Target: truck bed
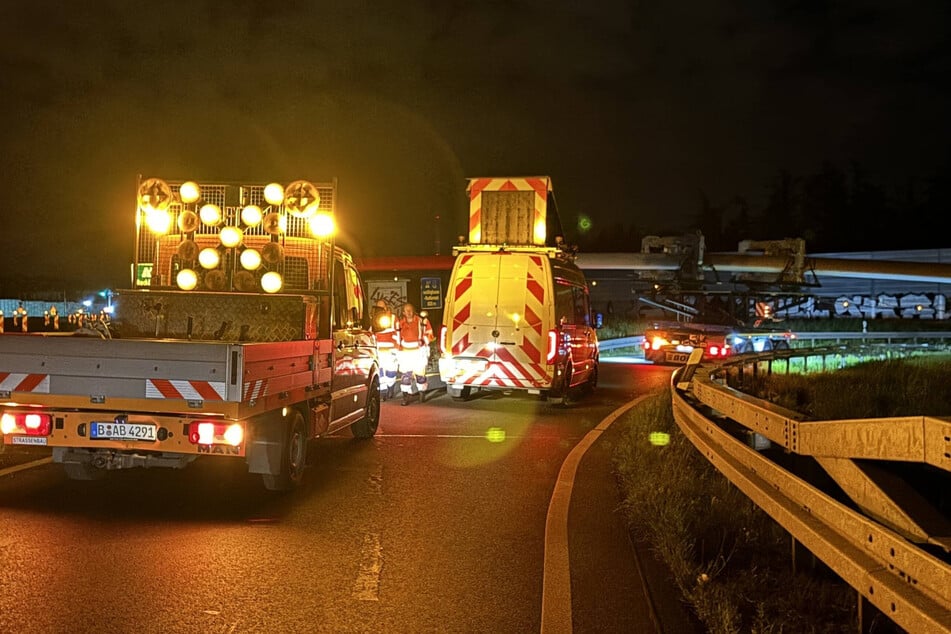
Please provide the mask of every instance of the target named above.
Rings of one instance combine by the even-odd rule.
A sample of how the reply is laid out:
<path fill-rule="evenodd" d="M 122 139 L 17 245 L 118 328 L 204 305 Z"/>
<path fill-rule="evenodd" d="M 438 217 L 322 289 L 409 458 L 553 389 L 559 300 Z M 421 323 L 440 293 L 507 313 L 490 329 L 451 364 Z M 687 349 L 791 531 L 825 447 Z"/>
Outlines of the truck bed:
<path fill-rule="evenodd" d="M 0 335 L 0 397 L 21 404 L 64 408 L 133 411 L 182 412 L 204 412 L 238 418 L 260 411 L 270 398 L 288 391 L 329 389 L 331 371 L 329 365 L 331 342 L 323 340 L 255 343 L 240 343 L 149 339 L 104 339 L 58 334 L 11 334 Z"/>

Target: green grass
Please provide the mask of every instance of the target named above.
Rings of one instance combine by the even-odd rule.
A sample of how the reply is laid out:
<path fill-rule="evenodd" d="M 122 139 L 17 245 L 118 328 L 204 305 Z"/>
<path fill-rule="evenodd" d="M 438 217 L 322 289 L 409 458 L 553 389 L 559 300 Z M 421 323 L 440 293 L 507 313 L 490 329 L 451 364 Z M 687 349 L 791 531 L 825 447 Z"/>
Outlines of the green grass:
<path fill-rule="evenodd" d="M 839 419 L 928 415 L 933 416 L 951 416 L 951 391 L 947 390 L 948 377 L 951 372 L 951 355 L 939 355 L 869 361 L 852 365 L 836 371 L 800 374 L 796 366 L 791 367 L 791 374 L 785 375 L 783 363 L 774 363 L 772 375 L 761 374 L 753 384 L 751 393 L 774 403 L 801 413 L 814 420 L 834 420 Z"/>
<path fill-rule="evenodd" d="M 884 332 L 947 331 L 951 330 L 951 322 L 944 320 L 898 319 L 868 319 L 845 317 L 837 318 L 809 319 L 790 319 L 775 323 L 775 326 L 795 332 L 862 332 L 864 320 L 868 332 Z"/>
<path fill-rule="evenodd" d="M 627 427 L 615 453 L 615 464 L 624 498 L 623 509 L 633 530 L 649 543 L 671 571 L 676 584 L 703 624 L 714 634 L 804 632 L 855 632 L 855 591 L 845 585 L 790 574 L 790 539 L 787 533 L 705 460 L 680 432 L 672 416 L 669 389 L 646 400 L 623 420 Z M 665 432 L 671 437 L 668 446 L 654 446 L 649 441 L 650 432 Z"/>

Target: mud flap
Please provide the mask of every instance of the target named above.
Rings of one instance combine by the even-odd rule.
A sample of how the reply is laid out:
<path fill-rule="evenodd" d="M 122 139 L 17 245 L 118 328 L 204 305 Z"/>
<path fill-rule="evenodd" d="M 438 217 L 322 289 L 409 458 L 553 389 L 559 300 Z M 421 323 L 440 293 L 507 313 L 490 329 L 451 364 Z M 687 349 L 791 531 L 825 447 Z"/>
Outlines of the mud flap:
<path fill-rule="evenodd" d="M 253 428 L 254 433 L 248 447 L 246 459 L 249 473 L 277 475 L 281 474 L 282 460 L 286 433 L 279 417 L 278 419 L 264 420 L 256 422 Z"/>

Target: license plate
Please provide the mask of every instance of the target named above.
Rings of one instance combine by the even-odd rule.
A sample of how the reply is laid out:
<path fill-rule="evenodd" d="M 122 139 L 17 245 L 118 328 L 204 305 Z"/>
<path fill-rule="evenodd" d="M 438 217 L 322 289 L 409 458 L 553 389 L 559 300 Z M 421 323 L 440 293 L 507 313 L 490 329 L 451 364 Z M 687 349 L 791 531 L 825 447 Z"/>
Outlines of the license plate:
<path fill-rule="evenodd" d="M 672 363 L 683 363 L 685 364 L 688 360 L 690 354 L 678 352 L 668 352 L 666 355 L 666 361 Z"/>
<path fill-rule="evenodd" d="M 460 375 L 468 373 L 483 372 L 488 368 L 488 360 L 480 358 L 478 359 L 457 359 L 456 364 L 457 374 Z"/>
<path fill-rule="evenodd" d="M 113 440 L 136 441 L 145 441 L 154 442 L 156 439 L 156 425 L 147 424 L 103 422 L 94 422 L 90 424 L 90 438 L 94 440 Z"/>

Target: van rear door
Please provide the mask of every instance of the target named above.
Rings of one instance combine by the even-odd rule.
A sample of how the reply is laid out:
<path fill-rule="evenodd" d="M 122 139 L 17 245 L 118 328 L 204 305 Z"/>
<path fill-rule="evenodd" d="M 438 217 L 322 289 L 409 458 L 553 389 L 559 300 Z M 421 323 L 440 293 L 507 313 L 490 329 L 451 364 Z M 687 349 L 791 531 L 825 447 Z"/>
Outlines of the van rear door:
<path fill-rule="evenodd" d="M 488 371 L 472 379 L 471 385 L 489 385 L 523 388 L 547 387 L 550 380 L 544 360 L 547 331 L 544 324 L 549 311 L 546 305 L 546 296 L 550 291 L 550 273 L 545 255 L 501 252 L 461 255 L 453 282 L 453 296 L 451 346 L 453 356 L 477 356 L 491 361 Z"/>
<path fill-rule="evenodd" d="M 550 321 L 548 314 L 550 310 L 551 274 L 547 256 L 536 254 L 507 254 L 500 256 L 500 269 L 497 308 L 497 350 L 509 353 L 505 356 L 517 367 L 524 378 L 532 382 L 532 387 L 546 387 L 551 378 L 545 367 L 547 336 L 546 321 Z"/>

